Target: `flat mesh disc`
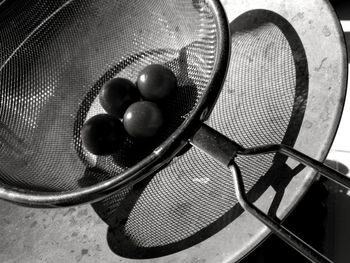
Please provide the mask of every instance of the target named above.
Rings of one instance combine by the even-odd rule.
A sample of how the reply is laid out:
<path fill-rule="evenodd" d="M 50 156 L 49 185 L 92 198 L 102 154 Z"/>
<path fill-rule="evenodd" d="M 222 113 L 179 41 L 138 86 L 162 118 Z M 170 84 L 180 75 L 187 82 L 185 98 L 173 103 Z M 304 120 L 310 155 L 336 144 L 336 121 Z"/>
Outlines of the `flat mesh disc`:
<path fill-rule="evenodd" d="M 174 159 L 171 164 L 148 180 L 94 205 L 95 210 L 110 226 L 108 237 L 110 246 L 114 252 L 122 256 L 134 258 L 154 257 L 164 255 L 187 248 L 211 236 L 233 221 L 242 211 L 235 196 L 232 178 L 228 170 L 193 147 L 184 154 Z M 293 145 L 297 137 L 302 121 L 308 93 L 308 73 L 306 56 L 301 42 L 296 33 L 286 20 L 273 13 L 267 13 L 265 20 L 259 21 L 253 16 L 245 16 L 232 22 L 231 26 L 232 38 L 232 55 L 226 83 L 208 123 L 212 127 L 246 147 L 272 143 L 281 143 Z M 237 163 L 242 170 L 247 191 L 251 200 L 256 200 L 271 185 L 281 194 L 293 175 L 290 168 L 285 164 L 286 158 L 273 154 L 261 156 L 249 157 L 237 157 Z M 270 212 L 277 208 L 273 204 Z"/>

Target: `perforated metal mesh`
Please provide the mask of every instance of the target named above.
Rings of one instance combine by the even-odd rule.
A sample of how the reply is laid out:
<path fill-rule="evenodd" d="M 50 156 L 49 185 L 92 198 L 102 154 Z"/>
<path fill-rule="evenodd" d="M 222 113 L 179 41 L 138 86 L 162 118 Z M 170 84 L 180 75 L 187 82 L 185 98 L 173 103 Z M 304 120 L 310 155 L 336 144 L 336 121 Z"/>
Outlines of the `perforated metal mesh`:
<path fill-rule="evenodd" d="M 66 1 L 60 0 L 48 3 L 48 1 L 36 0 L 21 1 L 17 0 L 10 1 L 1 1 L 0 11 L 1 15 L 0 17 L 1 31 L 1 41 L 0 64 L 2 65 L 5 60 L 9 57 L 14 50 L 22 41 L 29 34 L 47 17 Z"/>
<path fill-rule="evenodd" d="M 16 1 L 1 12 L 0 37 L 1 56 L 0 63 L 0 181 L 5 184 L 27 190 L 48 191 L 68 191 L 91 185 L 117 175 L 135 164 L 150 153 L 176 129 L 191 112 L 200 99 L 210 79 L 215 63 L 217 47 L 217 21 L 205 1 L 164 1 L 160 0 L 140 1 L 70 1 L 30 1 L 24 4 L 26 9 L 18 8 L 22 2 Z M 153 63 L 160 63 L 170 68 L 178 77 L 179 87 L 177 92 L 163 110 L 168 117 L 168 122 L 157 140 L 150 144 L 136 144 L 128 137 L 121 150 L 113 156 L 97 157 L 85 151 L 81 144 L 80 130 L 85 120 L 95 114 L 103 112 L 97 99 L 99 90 L 105 82 L 114 77 L 126 77 L 134 81 L 142 68 Z"/>
<path fill-rule="evenodd" d="M 239 215 L 240 207 L 236 206 L 237 201 L 233 191 L 234 187 L 229 171 L 193 147 L 185 154 L 177 158 L 166 168 L 157 174 L 148 182 L 142 183 L 136 188 L 130 188 L 119 194 L 94 205 L 95 210 L 110 226 L 110 245 L 116 253 L 128 257 L 155 257 L 183 249 L 201 241 L 221 229 Z M 293 144 L 298 134 L 307 98 L 307 87 L 308 79 L 306 58 L 300 41 L 287 22 L 280 18 L 269 13 L 265 22 L 258 21 L 254 16 L 247 16 L 232 22 L 232 54 L 227 79 L 219 99 L 209 120 L 209 125 L 246 147 L 272 143 Z M 283 172 L 280 168 L 286 160 L 278 160 L 274 154 L 250 157 L 237 157 L 237 163 L 242 170 L 247 190 L 253 200 L 272 183 L 262 184 L 265 174 L 269 179 L 277 177 L 267 174 L 273 170 Z"/>

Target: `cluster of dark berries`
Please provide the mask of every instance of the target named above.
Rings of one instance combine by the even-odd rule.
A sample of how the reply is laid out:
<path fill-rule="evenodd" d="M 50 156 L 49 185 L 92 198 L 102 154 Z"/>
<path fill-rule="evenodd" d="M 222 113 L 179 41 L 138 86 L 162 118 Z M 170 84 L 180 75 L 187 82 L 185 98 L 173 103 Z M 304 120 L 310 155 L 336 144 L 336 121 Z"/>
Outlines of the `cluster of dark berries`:
<path fill-rule="evenodd" d="M 126 133 L 134 139 L 148 139 L 154 137 L 159 131 L 164 123 L 164 117 L 158 103 L 164 102 L 173 93 L 177 86 L 177 82 L 175 74 L 170 70 L 164 66 L 156 64 L 145 67 L 138 76 L 136 84 L 125 78 L 114 78 L 107 82 L 102 88 L 99 95 L 100 104 L 107 114 L 99 114 L 94 116 L 87 120 L 83 126 L 81 135 L 83 144 L 87 150 L 96 155 L 109 155 L 116 152 L 125 138 Z"/>

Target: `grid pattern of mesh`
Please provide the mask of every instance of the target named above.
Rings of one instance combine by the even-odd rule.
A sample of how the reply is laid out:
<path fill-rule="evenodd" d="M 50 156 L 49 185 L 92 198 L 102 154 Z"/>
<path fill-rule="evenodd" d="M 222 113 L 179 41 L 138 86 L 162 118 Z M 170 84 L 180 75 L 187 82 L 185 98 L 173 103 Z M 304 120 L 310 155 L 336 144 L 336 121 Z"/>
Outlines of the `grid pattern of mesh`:
<path fill-rule="evenodd" d="M 43 0 L 29 0 L 27 1 L 13 0 L 11 1 L 5 1 L 0 8 L 0 26 L 1 37 L 2 35 L 1 41 L 0 64 L 2 64 L 22 41 L 28 35 L 47 17 L 66 1 L 64 0 L 59 0 L 50 2 Z"/>
<path fill-rule="evenodd" d="M 0 182 L 27 190 L 50 191 L 67 191 L 77 189 L 117 175 L 146 156 L 158 145 L 173 132 L 192 110 L 201 97 L 211 76 L 215 61 L 217 45 L 216 21 L 205 1 L 164 1 L 160 0 L 142 1 L 27 1 L 24 19 L 16 19 L 24 12 L 22 8 L 12 8 L 3 11 L 5 15 L 0 19 L 1 51 L 0 63 Z M 177 93 L 164 108 L 165 114 L 169 116 L 166 126 L 157 140 L 151 144 L 138 145 L 128 137 L 121 150 L 113 156 L 97 157 L 86 152 L 82 146 L 80 136 L 80 129 L 86 119 L 95 114 L 103 112 L 97 98 L 99 90 L 105 82 L 114 77 L 123 76 L 135 81 L 139 71 L 145 66 L 152 63 L 158 63 L 166 65 L 174 71 L 178 78 L 179 86 Z M 15 1 L 14 7 L 21 4 Z"/>

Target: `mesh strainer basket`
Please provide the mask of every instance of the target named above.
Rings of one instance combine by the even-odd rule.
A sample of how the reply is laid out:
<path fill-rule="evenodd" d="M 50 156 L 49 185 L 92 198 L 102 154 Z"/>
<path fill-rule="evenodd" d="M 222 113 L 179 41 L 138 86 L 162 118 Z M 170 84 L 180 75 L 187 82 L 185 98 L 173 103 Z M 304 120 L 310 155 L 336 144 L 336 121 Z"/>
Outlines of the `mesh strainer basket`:
<path fill-rule="evenodd" d="M 228 23 L 222 6 L 216 0 L 176 1 L 72 1 L 27 1 L 28 9 L 15 7 L 23 4 L 18 1 L 7 1 L 1 7 L 0 29 L 2 50 L 0 56 L 0 197 L 18 204 L 41 207 L 55 207 L 73 205 L 100 200 L 117 191 L 121 198 L 128 191 L 126 187 L 165 167 L 177 155 L 176 161 L 180 161 L 189 144 L 194 146 L 231 170 L 237 197 L 242 207 L 254 215 L 274 231 L 279 236 L 313 261 L 325 261 L 329 260 L 319 254 L 253 205 L 246 198 L 239 165 L 245 162 L 235 155 L 259 155 L 280 152 L 277 156 L 263 158 L 268 165 L 284 154 L 316 169 L 333 180 L 350 187 L 349 179 L 288 146 L 278 144 L 249 148 L 245 148 L 203 123 L 209 116 L 221 90 L 225 78 L 231 47 Z M 147 65 L 158 63 L 165 65 L 177 75 L 179 87 L 164 110 L 168 120 L 164 128 L 156 139 L 144 144 L 127 137 L 119 151 L 110 156 L 95 156 L 85 150 L 81 142 L 81 127 L 87 119 L 103 111 L 97 98 L 102 85 L 114 77 L 124 77 L 135 81 L 139 71 Z M 234 44 L 238 47 L 265 36 L 281 37 L 273 26 L 267 23 L 263 28 L 242 37 Z M 293 144 L 293 139 L 283 138 L 283 129 L 288 128 L 288 121 L 271 132 L 279 143 Z M 281 103 L 290 108 L 290 114 L 304 104 L 297 102 L 289 106 L 288 96 L 293 96 L 287 88 Z M 263 125 L 265 115 L 262 108 L 259 115 L 243 122 Z M 258 143 L 270 143 L 269 139 L 261 138 L 244 146 L 251 147 Z M 292 73 L 295 65 L 290 64 L 285 73 Z M 259 108 L 261 101 L 253 99 L 252 104 Z M 273 47 L 266 46 L 266 56 Z M 307 95 L 302 93 L 295 97 L 300 98 Z M 276 116 L 283 114 L 277 108 Z M 256 138 L 257 134 L 250 134 L 250 138 Z M 232 114 L 240 122 L 240 116 Z M 285 47 L 281 38 L 280 47 Z M 274 105 L 267 103 L 266 108 Z M 267 95 L 263 91 L 259 96 Z M 299 62 L 303 63 L 303 55 Z"/>
<path fill-rule="evenodd" d="M 123 1 L 93 2 L 81 1 L 41 2 L 33 1 L 24 19 L 20 13 L 2 15 L 3 24 L 11 24 L 1 32 L 4 49 L 1 53 L 0 81 L 1 89 L 1 168 L 2 196 L 19 202 L 42 206 L 84 202 L 96 200 L 95 192 L 100 198 L 125 179 L 129 180 L 152 163 L 159 162 L 166 152 L 172 152 L 184 142 L 180 135 L 193 126 L 192 120 L 203 118 L 201 114 L 211 108 L 224 76 L 229 52 L 228 30 L 222 8 L 214 1 L 165 1 L 137 2 Z M 153 143 L 139 145 L 128 137 L 120 150 L 114 156 L 98 157 L 86 151 L 82 145 L 80 134 L 83 123 L 92 116 L 103 112 L 98 99 L 98 93 L 103 84 L 114 77 L 124 77 L 135 81 L 139 72 L 147 65 L 155 63 L 166 65 L 176 74 L 179 84 L 177 93 L 164 110 L 169 120 L 163 131 Z M 43 17 L 33 20 L 27 18 L 36 14 L 38 8 Z M 22 4 L 14 0 L 13 5 Z M 9 191 L 16 193 L 10 197 Z M 22 31 L 17 35 L 12 32 Z"/>

